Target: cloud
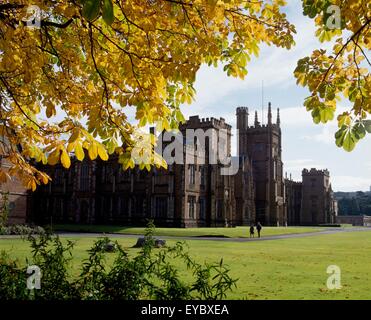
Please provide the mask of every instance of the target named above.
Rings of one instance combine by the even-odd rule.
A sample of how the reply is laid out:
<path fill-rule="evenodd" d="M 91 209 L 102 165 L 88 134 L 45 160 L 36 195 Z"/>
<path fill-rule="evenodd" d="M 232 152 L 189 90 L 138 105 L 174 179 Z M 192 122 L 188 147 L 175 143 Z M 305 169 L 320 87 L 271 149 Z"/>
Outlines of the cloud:
<path fill-rule="evenodd" d="M 301 174 L 303 169 L 305 168 L 309 169 L 313 168 L 320 169 L 326 168 L 326 166 L 319 162 L 313 159 L 292 159 L 294 160 L 290 160 L 284 161 L 284 171 L 287 172 L 288 176 L 292 173 L 292 179 L 301 181 Z"/>
<path fill-rule="evenodd" d="M 371 182 L 371 178 L 358 177 L 342 175 L 335 175 L 332 177 L 333 185 L 336 185 L 336 190 L 333 191 L 356 191 L 354 190 L 363 191 L 368 191 L 370 190 Z"/>
<path fill-rule="evenodd" d="M 307 112 L 305 108 L 302 106 L 298 107 L 294 107 L 284 108 L 280 110 L 281 122 L 282 127 L 284 128 L 291 127 L 299 127 L 313 125 L 313 121 L 310 112 Z"/>
<path fill-rule="evenodd" d="M 322 127 L 320 132 L 315 134 L 309 135 L 305 135 L 301 137 L 302 139 L 327 144 L 334 144 L 335 140 L 334 136 L 337 131 L 338 131 L 337 116 L 346 111 L 350 109 L 348 108 L 347 108 L 342 105 L 338 105 L 335 113 L 334 120 L 331 121 L 325 124 L 320 124 Z M 311 124 L 313 127 L 314 125 L 311 119 Z M 310 114 L 311 113 L 307 112 L 310 118 L 311 118 Z"/>
<path fill-rule="evenodd" d="M 334 130 L 333 129 L 334 126 L 332 126 L 328 125 L 328 126 L 323 127 L 320 133 L 312 135 L 306 135 L 301 138 L 305 140 L 319 142 L 327 144 L 333 144 L 335 140 L 334 137 L 334 135 L 336 131 Z"/>

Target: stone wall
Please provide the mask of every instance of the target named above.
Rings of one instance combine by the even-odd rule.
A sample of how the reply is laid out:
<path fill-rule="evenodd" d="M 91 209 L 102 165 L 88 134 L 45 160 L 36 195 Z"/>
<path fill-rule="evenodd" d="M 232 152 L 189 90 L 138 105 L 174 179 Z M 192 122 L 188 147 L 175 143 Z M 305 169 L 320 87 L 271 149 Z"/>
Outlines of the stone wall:
<path fill-rule="evenodd" d="M 12 177 L 11 180 L 6 183 L 0 184 L 0 201 L 3 201 L 3 193 L 8 194 L 9 213 L 8 214 L 8 224 L 25 224 L 27 217 L 27 205 L 28 195 L 27 191 L 20 181 L 16 177 Z M 4 159 L 1 162 L 1 168 L 7 172 L 9 166 Z"/>
<path fill-rule="evenodd" d="M 364 226 L 371 227 L 371 216 L 366 216 L 362 215 L 360 216 L 337 216 L 336 219 L 336 223 L 343 224 L 351 224 L 354 226 Z"/>

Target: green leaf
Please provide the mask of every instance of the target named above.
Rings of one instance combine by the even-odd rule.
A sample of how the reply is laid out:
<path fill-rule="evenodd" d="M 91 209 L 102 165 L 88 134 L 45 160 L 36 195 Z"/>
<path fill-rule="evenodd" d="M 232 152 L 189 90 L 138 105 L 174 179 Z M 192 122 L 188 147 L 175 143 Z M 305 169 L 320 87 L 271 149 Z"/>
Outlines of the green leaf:
<path fill-rule="evenodd" d="M 347 127 L 345 126 L 342 127 L 342 128 L 335 133 L 336 144 L 338 147 L 342 147 L 343 145 L 344 139 L 346 132 Z"/>
<path fill-rule="evenodd" d="M 112 0 L 104 0 L 103 7 L 103 15 L 102 15 L 105 22 L 109 25 L 110 25 L 113 23 L 114 19 L 114 14 Z"/>
<path fill-rule="evenodd" d="M 98 17 L 100 10 L 100 0 L 86 0 L 83 7 L 82 12 L 83 18 L 84 16 L 87 20 L 92 21 Z"/>
<path fill-rule="evenodd" d="M 333 120 L 334 116 L 334 109 L 327 107 L 323 108 L 320 111 L 321 122 L 324 123 L 328 122 L 329 121 Z"/>
<path fill-rule="evenodd" d="M 321 117 L 320 112 L 318 108 L 314 108 L 316 109 L 313 109 L 311 113 L 313 120 L 315 124 L 319 124 L 321 120 Z"/>
<path fill-rule="evenodd" d="M 371 120 L 363 120 L 363 124 L 365 128 L 365 130 L 369 133 L 371 133 Z"/>
<path fill-rule="evenodd" d="M 356 144 L 356 140 L 354 138 L 354 134 L 353 136 L 352 132 L 348 131 L 344 138 L 343 145 L 344 150 L 350 152 L 354 149 Z"/>
<path fill-rule="evenodd" d="M 364 127 L 362 123 L 358 123 L 353 127 L 352 131 L 357 140 L 359 140 L 365 137 L 366 133 L 365 127 Z"/>
<path fill-rule="evenodd" d="M 185 121 L 185 119 L 183 115 L 180 110 L 176 110 L 175 116 L 176 114 L 176 118 L 180 123 L 184 123 Z"/>

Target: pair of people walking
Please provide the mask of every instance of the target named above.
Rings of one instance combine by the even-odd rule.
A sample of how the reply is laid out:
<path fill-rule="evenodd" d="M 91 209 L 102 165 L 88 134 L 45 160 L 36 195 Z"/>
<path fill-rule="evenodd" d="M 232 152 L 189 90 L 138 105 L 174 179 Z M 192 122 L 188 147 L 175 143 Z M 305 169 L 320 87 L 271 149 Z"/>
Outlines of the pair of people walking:
<path fill-rule="evenodd" d="M 258 235 L 259 239 L 260 237 L 261 232 L 262 228 L 262 226 L 259 221 L 256 226 L 257 231 Z M 250 239 L 252 236 L 253 238 L 255 233 L 254 229 L 254 225 L 251 225 L 250 230 Z"/>

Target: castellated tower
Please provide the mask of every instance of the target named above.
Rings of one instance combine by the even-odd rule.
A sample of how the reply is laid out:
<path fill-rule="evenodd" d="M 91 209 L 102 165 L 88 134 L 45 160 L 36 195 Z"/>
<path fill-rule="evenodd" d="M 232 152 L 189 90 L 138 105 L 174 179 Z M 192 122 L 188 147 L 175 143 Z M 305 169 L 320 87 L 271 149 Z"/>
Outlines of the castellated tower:
<path fill-rule="evenodd" d="M 307 225 L 311 225 L 331 223 L 335 223 L 336 212 L 333 208 L 333 193 L 330 182 L 330 174 L 328 170 L 319 170 L 312 168 L 311 170 L 303 169 L 302 174 L 303 184 L 302 191 L 303 189 L 301 216 L 301 224 Z"/>
<path fill-rule="evenodd" d="M 238 151 L 240 156 L 245 156 L 249 157 L 252 163 L 253 173 L 253 178 L 256 192 L 255 195 L 256 221 L 266 225 L 287 225 L 287 216 L 285 206 L 283 172 L 281 136 L 280 120 L 279 109 L 277 109 L 277 118 L 276 123 L 272 123 L 272 118 L 271 103 L 269 103 L 268 110 L 268 120 L 266 125 L 259 123 L 258 114 L 255 110 L 254 126 L 249 126 L 248 119 L 248 109 L 245 107 L 239 107 L 236 111 L 237 115 L 238 143 Z"/>

